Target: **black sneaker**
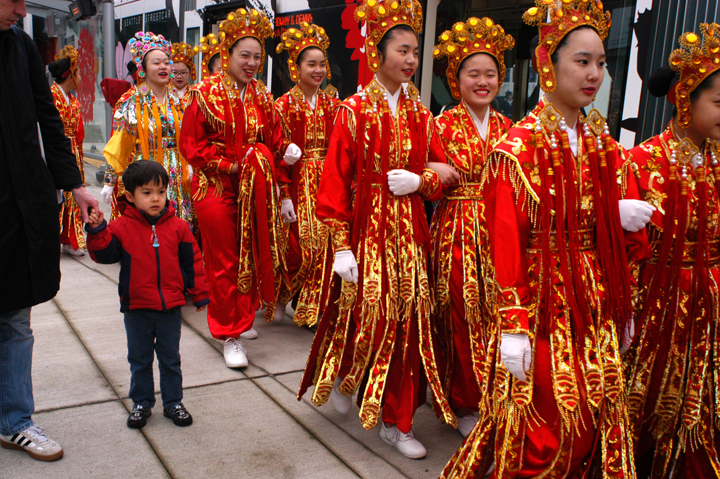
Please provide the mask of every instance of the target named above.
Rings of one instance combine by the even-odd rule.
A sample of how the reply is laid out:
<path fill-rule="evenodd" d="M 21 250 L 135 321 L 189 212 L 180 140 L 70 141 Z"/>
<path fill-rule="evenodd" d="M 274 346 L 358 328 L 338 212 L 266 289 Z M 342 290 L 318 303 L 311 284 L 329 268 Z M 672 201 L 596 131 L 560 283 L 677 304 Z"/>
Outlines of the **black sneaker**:
<path fill-rule="evenodd" d="M 193 422 L 193 418 L 182 403 L 178 403 L 178 404 L 172 407 L 165 407 L 163 411 L 163 415 L 168 418 L 172 419 L 175 425 L 183 427 L 191 425 Z"/>
<path fill-rule="evenodd" d="M 132 428 L 139 429 L 145 426 L 147 419 L 152 415 L 152 409 L 148 407 L 145 407 L 135 404 L 127 420 L 127 427 Z"/>

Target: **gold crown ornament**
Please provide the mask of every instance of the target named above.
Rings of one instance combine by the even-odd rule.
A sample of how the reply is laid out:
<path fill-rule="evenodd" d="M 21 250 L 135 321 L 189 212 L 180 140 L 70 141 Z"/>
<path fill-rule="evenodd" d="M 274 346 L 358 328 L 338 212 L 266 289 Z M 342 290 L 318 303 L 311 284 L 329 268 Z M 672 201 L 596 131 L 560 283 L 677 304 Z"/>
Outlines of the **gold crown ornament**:
<path fill-rule="evenodd" d="M 367 26 L 367 34 L 365 42 L 369 68 L 375 73 L 379 67 L 379 62 L 377 45 L 389 30 L 399 25 L 409 25 L 418 35 L 421 31 L 423 20 L 422 6 L 418 0 L 363 0 L 363 4 L 358 6 L 354 12 L 354 18 L 359 22 L 365 22 Z"/>
<path fill-rule="evenodd" d="M 174 63 L 183 63 L 187 65 L 190 71 L 190 76 L 193 83 L 196 79 L 196 70 L 193 58 L 200 51 L 199 47 L 190 45 L 184 42 L 172 43 L 172 54 L 171 58 Z"/>
<path fill-rule="evenodd" d="M 489 18 L 485 17 L 481 19 L 471 17 L 465 22 L 456 22 L 451 29 L 442 33 L 439 38 L 439 44 L 435 46 L 433 53 L 435 60 L 447 56 L 448 64 L 446 72 L 452 95 L 456 100 L 461 98 L 457 75 L 460 66 L 465 59 L 477 53 L 483 53 L 491 55 L 497 62 L 499 66 L 499 78 L 501 84 L 505 76 L 506 67 L 504 61 L 504 55 L 505 51 L 514 47 L 515 42 L 513 37 L 505 32 L 501 26 L 496 24 Z"/>
<path fill-rule="evenodd" d="M 209 69 L 209 65 L 211 60 L 216 54 L 220 54 L 221 46 L 221 41 L 216 35 L 211 33 L 200 39 L 200 44 L 199 48 L 203 55 L 201 66 L 202 78 L 205 78 L 211 75 Z"/>
<path fill-rule="evenodd" d="M 690 95 L 704 80 L 720 68 L 720 36 L 715 36 L 719 34 L 720 26 L 716 23 L 704 23 L 700 25 L 701 36 L 689 31 L 685 33 L 679 38 L 680 48 L 673 51 L 669 58 L 670 67 L 674 70 L 680 72 L 680 80 L 672 86 L 667 99 L 678 108 L 678 123 L 683 128 L 687 128 L 691 119 L 691 108 Z"/>
<path fill-rule="evenodd" d="M 289 56 L 288 63 L 291 79 L 296 83 L 299 78 L 299 74 L 297 60 L 301 52 L 307 48 L 314 47 L 319 48 L 324 54 L 326 63 L 329 65 L 326 51 L 329 45 L 329 39 L 324 29 L 314 24 L 310 24 L 304 22 L 297 28 L 291 28 L 284 32 L 276 49 L 278 54 L 287 49 Z M 330 67 L 327 70 L 327 79 L 331 78 Z"/>
<path fill-rule="evenodd" d="M 223 71 L 227 71 L 229 67 L 229 50 L 238 40 L 248 37 L 252 37 L 258 40 L 260 44 L 262 57 L 260 65 L 258 69 L 258 74 L 262 73 L 265 55 L 265 40 L 273 36 L 273 28 L 268 18 L 261 12 L 255 9 L 246 10 L 244 7 L 228 14 L 227 18 L 219 24 L 219 38 L 221 42 L 220 55 L 221 53 L 221 62 Z"/>
<path fill-rule="evenodd" d="M 78 60 L 79 54 L 73 45 L 67 45 L 62 48 L 59 54 L 55 55 L 54 60 L 57 61 L 67 57 L 70 61 L 70 69 L 64 73 L 63 72 L 62 78 L 66 78 L 72 74 L 74 74 L 78 67 Z"/>
<path fill-rule="evenodd" d="M 564 37 L 570 32 L 581 26 L 588 26 L 596 29 L 602 41 L 606 39 L 611 23 L 611 12 L 604 12 L 601 0 L 535 0 L 536 6 L 530 8 L 522 16 L 526 24 L 533 26 L 537 25 L 539 29 L 539 43 L 534 53 L 533 63 L 540 77 L 540 85 L 543 90 L 548 93 L 555 90 L 557 83 L 551 57 Z"/>

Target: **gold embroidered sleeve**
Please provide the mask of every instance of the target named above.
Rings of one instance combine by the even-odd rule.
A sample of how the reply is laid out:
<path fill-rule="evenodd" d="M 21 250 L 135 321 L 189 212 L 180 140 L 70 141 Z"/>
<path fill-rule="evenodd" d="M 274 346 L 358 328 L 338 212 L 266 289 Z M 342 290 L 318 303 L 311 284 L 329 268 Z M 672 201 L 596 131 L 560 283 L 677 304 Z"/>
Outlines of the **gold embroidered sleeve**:
<path fill-rule="evenodd" d="M 442 188 L 438 173 L 429 168 L 425 168 L 420 176 L 421 180 L 420 186 L 417 192 L 425 199 L 429 201 L 438 201 Z"/>
<path fill-rule="evenodd" d="M 331 235 L 333 247 L 335 252 L 351 249 L 349 223 L 330 218 L 328 218 L 323 220 L 328 227 Z"/>

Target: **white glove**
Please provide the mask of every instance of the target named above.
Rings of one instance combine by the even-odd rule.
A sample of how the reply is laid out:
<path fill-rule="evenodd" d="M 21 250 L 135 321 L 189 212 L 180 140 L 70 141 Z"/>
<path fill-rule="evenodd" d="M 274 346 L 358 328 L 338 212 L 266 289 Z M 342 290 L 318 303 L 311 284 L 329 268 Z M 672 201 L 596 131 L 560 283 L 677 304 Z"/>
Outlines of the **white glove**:
<path fill-rule="evenodd" d="M 629 199 L 619 200 L 619 208 L 621 224 L 623 229 L 630 232 L 635 232 L 639 231 L 645 227 L 646 223 L 650 221 L 652 214 L 656 209 L 645 201 Z"/>
<path fill-rule="evenodd" d="M 282 200 L 281 215 L 284 222 L 288 223 L 292 223 L 297 221 L 297 217 L 295 213 L 292 201 L 290 198 Z"/>
<path fill-rule="evenodd" d="M 620 354 L 622 355 L 626 353 L 629 349 L 632 344 L 635 335 L 634 314 L 630 319 L 623 333 L 621 342 L 620 347 Z"/>
<path fill-rule="evenodd" d="M 511 374 L 521 381 L 526 382 L 527 380 L 525 372 L 530 369 L 532 361 L 532 350 L 528 335 L 524 333 L 503 333 L 501 337 L 501 343 L 500 347 L 501 357 L 501 361 Z"/>
<path fill-rule="evenodd" d="M 112 196 L 112 194 L 114 187 L 110 185 L 104 185 L 102 190 L 101 191 L 100 195 L 104 203 L 109 204 L 111 204 Z"/>
<path fill-rule="evenodd" d="M 388 185 L 391 192 L 397 196 L 404 196 L 416 192 L 419 188 L 421 179 L 419 175 L 403 169 L 396 169 L 388 172 Z"/>
<path fill-rule="evenodd" d="M 356 283 L 358 282 L 358 269 L 356 260 L 351 250 L 343 250 L 335 253 L 334 260 L 333 269 L 343 280 Z"/>
<path fill-rule="evenodd" d="M 291 166 L 297 162 L 302 156 L 302 152 L 300 148 L 295 144 L 291 143 L 286 150 L 283 159 L 285 163 L 289 166 Z"/>
<path fill-rule="evenodd" d="M 189 174 L 189 175 L 192 179 L 193 174 L 193 170 L 192 166 L 188 164 L 187 166 Z"/>

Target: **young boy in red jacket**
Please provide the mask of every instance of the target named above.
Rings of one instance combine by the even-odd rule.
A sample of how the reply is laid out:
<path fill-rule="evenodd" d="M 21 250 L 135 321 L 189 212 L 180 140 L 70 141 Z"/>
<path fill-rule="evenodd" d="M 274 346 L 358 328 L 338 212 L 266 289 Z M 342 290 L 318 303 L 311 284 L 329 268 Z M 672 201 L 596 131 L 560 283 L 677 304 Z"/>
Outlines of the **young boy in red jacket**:
<path fill-rule="evenodd" d="M 129 397 L 133 400 L 133 408 L 127 420 L 128 428 L 143 428 L 155 403 L 153 372 L 153 351 L 158 355 L 163 414 L 179 426 L 190 426 L 193 418 L 182 403 L 182 378 L 179 349 L 181 329 L 181 306 L 186 304 L 185 291 L 190 294 L 198 311 L 204 310 L 209 302 L 209 290 L 199 248 L 187 223 L 175 216 L 174 206 L 167 204 L 166 188 L 169 181 L 167 172 L 162 165 L 154 161 L 141 160 L 130 164 L 121 176 L 127 194 L 119 206 L 123 216 L 107 225 L 101 211 L 92 210 L 86 229 L 88 233 L 87 246 L 93 261 L 104 264 L 121 262 L 119 288 L 121 305 L 126 329 L 131 378 Z"/>

